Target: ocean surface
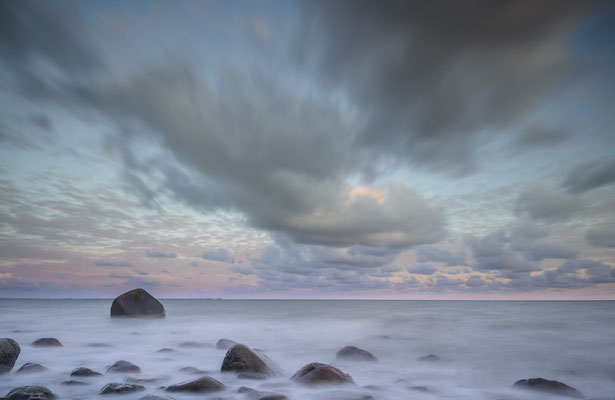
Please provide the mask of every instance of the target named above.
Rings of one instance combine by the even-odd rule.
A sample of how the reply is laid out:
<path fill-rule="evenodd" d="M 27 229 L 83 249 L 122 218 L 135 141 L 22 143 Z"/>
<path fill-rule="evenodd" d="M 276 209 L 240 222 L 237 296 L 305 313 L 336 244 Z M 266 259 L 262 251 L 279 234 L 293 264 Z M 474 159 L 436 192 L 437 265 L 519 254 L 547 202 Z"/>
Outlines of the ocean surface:
<path fill-rule="evenodd" d="M 122 395 L 108 395 L 100 398 L 132 400 L 147 394 L 166 394 L 161 387 L 199 377 L 179 370 L 190 366 L 204 370 L 227 386 L 226 391 L 210 395 L 170 394 L 174 399 L 248 399 L 247 395 L 236 391 L 241 386 L 287 395 L 291 399 L 358 399 L 368 395 L 381 400 L 413 399 L 417 400 L 452 399 L 484 400 L 555 399 L 560 397 L 513 388 L 513 383 L 520 379 L 539 377 L 561 381 L 580 390 L 589 399 L 615 399 L 615 302 L 367 301 L 271 300 L 162 300 L 167 316 L 163 319 L 113 319 L 109 317 L 110 300 L 30 300 L 2 299 L 0 303 L 0 337 L 11 337 L 21 345 L 21 353 L 12 372 L 0 376 L 0 398 L 17 385 L 45 385 L 63 399 L 93 399 L 107 382 L 123 382 L 125 375 L 108 373 L 100 377 L 78 378 L 91 384 L 86 386 L 63 386 L 73 368 L 83 366 L 101 372 L 117 360 L 127 360 L 140 366 L 143 375 L 162 377 L 159 381 L 144 384 L 146 391 Z M 219 338 L 227 338 L 262 350 L 286 372 L 283 376 L 262 381 L 240 380 L 233 374 L 219 372 L 226 351 L 214 347 Z M 306 364 L 315 361 L 332 364 L 353 376 L 356 386 L 310 388 L 288 381 L 291 375 Z M 336 352 L 345 345 L 353 345 L 369 351 L 379 359 L 377 363 L 336 361 Z M 30 343 L 41 337 L 56 337 L 65 346 L 57 348 L 35 348 Z M 30 374 L 14 374 L 27 361 L 41 364 L 49 370 Z M 203 348 L 180 348 L 180 344 L 189 341 L 204 343 Z M 435 362 L 417 361 L 429 353 L 441 358 Z M 113 347 L 88 347 L 92 343 L 107 343 Z M 173 348 L 173 352 L 158 353 L 161 348 Z M 409 388 L 423 386 L 424 392 Z"/>

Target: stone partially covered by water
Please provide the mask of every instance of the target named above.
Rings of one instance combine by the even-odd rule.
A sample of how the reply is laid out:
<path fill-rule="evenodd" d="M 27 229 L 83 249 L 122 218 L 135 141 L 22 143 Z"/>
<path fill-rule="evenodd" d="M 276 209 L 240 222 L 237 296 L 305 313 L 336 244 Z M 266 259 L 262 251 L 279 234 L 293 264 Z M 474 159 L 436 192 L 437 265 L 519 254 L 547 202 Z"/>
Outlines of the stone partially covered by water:
<path fill-rule="evenodd" d="M 279 367 L 263 355 L 259 354 L 242 344 L 237 344 L 228 350 L 223 360 L 221 367 L 221 372 L 258 373 L 270 376 L 274 376 L 278 374 Z"/>
<path fill-rule="evenodd" d="M 31 343 L 33 346 L 40 347 L 61 347 L 63 346 L 61 342 L 58 339 L 54 338 L 40 338 Z"/>
<path fill-rule="evenodd" d="M 113 394 L 119 394 L 130 393 L 145 390 L 145 387 L 141 385 L 121 383 L 109 383 L 103 387 L 100 391 L 100 395 Z"/>
<path fill-rule="evenodd" d="M 120 360 L 118 361 L 117 361 L 111 366 L 107 369 L 107 372 L 124 373 L 140 373 L 141 371 L 140 367 L 128 361 L 124 360 Z"/>
<path fill-rule="evenodd" d="M 84 377 L 97 376 L 103 375 L 99 372 L 93 371 L 92 369 L 84 367 L 78 367 L 80 368 L 76 368 L 71 372 L 70 376 Z"/>
<path fill-rule="evenodd" d="M 14 373 L 19 374 L 24 374 L 31 373 L 42 372 L 47 370 L 47 368 L 37 363 L 25 363 Z"/>
<path fill-rule="evenodd" d="M 216 392 L 221 391 L 225 389 L 225 385 L 219 381 L 215 379 L 208 376 L 205 376 L 198 379 L 181 383 L 175 384 L 168 386 L 165 390 L 169 392 L 186 392 L 199 393 Z"/>
<path fill-rule="evenodd" d="M 9 371 L 13 368 L 18 357 L 21 351 L 20 347 L 16 341 L 10 338 L 0 338 L 0 375 Z"/>
<path fill-rule="evenodd" d="M 337 368 L 332 365 L 314 362 L 304 366 L 291 377 L 291 380 L 301 383 L 313 385 L 330 384 L 353 384 L 354 382 L 353 378 L 348 374 Z"/>
<path fill-rule="evenodd" d="M 6 398 L 10 400 L 51 400 L 57 397 L 53 392 L 46 387 L 42 386 L 21 386 L 13 389 L 7 393 Z"/>
<path fill-rule="evenodd" d="M 517 388 L 526 389 L 541 392 L 555 394 L 568 397 L 577 398 L 585 398 L 585 396 L 578 390 L 561 382 L 542 378 L 531 378 L 517 381 L 513 386 Z"/>
<path fill-rule="evenodd" d="M 378 359 L 371 353 L 365 350 L 358 348 L 354 346 L 345 346 L 337 352 L 336 357 L 338 359 L 357 361 L 363 361 L 374 362 Z"/>

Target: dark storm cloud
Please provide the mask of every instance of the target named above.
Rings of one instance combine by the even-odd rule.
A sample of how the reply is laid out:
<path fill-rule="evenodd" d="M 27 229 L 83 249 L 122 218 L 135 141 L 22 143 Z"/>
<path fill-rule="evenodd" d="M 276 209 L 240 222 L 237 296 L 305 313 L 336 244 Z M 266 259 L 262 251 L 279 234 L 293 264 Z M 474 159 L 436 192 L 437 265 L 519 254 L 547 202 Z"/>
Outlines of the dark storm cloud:
<path fill-rule="evenodd" d="M 232 264 L 235 263 L 235 258 L 229 255 L 225 248 L 219 248 L 215 250 L 206 250 L 199 256 L 203 259 L 212 261 L 228 263 Z"/>
<path fill-rule="evenodd" d="M 467 266 L 466 252 L 462 250 L 453 253 L 447 250 L 431 246 L 420 246 L 416 248 L 416 252 L 419 262 L 441 262 L 448 266 Z"/>
<path fill-rule="evenodd" d="M 300 65 L 315 75 L 325 88 L 342 88 L 365 116 L 360 141 L 366 146 L 379 148 L 389 157 L 394 154 L 411 163 L 455 174 L 463 173 L 473 168 L 473 154 L 481 131 L 509 127 L 529 113 L 543 100 L 553 97 L 570 72 L 571 59 L 566 41 L 587 7 L 587 3 L 572 1 L 481 1 L 461 2 L 439 1 L 388 1 L 351 0 L 347 1 L 305 1 L 305 20 L 297 45 L 297 60 Z"/>
<path fill-rule="evenodd" d="M 582 164 L 571 170 L 563 184 L 563 186 L 573 193 L 580 193 L 615 183 L 615 159 L 609 160 L 599 160 L 594 162 Z"/>
<path fill-rule="evenodd" d="M 552 223 L 565 221 L 573 217 L 583 206 L 583 202 L 581 198 L 573 194 L 561 192 L 552 191 L 542 186 L 536 186 L 523 191 L 517 200 L 514 211 L 518 215 L 526 215 L 536 220 L 541 220 Z"/>
<path fill-rule="evenodd" d="M 155 251 L 152 251 L 146 248 L 145 252 L 147 257 L 156 258 L 177 258 L 177 254 L 173 253 L 167 253 Z"/>
<path fill-rule="evenodd" d="M 545 147 L 549 148 L 563 142 L 570 136 L 569 132 L 561 128 L 555 128 L 541 124 L 534 124 L 522 131 L 522 132 L 516 139 L 516 145 L 524 149 L 542 148 Z"/>
<path fill-rule="evenodd" d="M 615 248 L 615 227 L 600 227 L 587 230 L 585 234 L 585 238 L 588 244 L 592 246 L 600 247 Z"/>
<path fill-rule="evenodd" d="M 131 267 L 134 265 L 130 263 L 125 261 L 115 261 L 101 260 L 97 260 L 95 263 L 96 266 L 111 267 Z"/>

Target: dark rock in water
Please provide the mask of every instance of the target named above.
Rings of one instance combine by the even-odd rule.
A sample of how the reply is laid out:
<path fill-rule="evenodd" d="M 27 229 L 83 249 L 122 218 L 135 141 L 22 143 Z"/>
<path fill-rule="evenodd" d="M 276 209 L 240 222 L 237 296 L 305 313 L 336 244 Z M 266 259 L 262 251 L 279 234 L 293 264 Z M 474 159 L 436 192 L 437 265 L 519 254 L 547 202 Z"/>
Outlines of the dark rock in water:
<path fill-rule="evenodd" d="M 165 310 L 163 305 L 146 291 L 144 289 L 138 288 L 125 293 L 115 298 L 111 306 L 110 313 L 111 317 L 118 316 L 126 316 L 135 317 L 140 316 L 163 317 L 165 316 Z"/>
<path fill-rule="evenodd" d="M 20 386 L 22 387 L 17 387 L 11 390 L 6 396 L 9 400 L 48 400 L 55 399 L 56 395 L 47 388 L 43 386 Z"/>
<path fill-rule="evenodd" d="M 182 372 L 184 372 L 192 374 L 208 374 L 209 372 L 210 371 L 201 370 L 197 368 L 193 367 L 184 367 L 179 370 Z"/>
<path fill-rule="evenodd" d="M 165 390 L 169 392 L 192 392 L 196 393 L 215 392 L 221 391 L 225 389 L 225 385 L 215 379 L 208 376 L 205 376 L 195 380 L 181 383 L 168 386 Z"/>
<path fill-rule="evenodd" d="M 132 393 L 138 391 L 145 390 L 144 386 L 132 384 L 116 383 L 109 383 L 103 387 L 100 391 L 100 395 L 111 394 L 117 394 Z"/>
<path fill-rule="evenodd" d="M 103 374 L 84 367 L 80 367 L 75 369 L 71 372 L 70 376 L 86 377 L 93 376 L 99 376 Z"/>
<path fill-rule="evenodd" d="M 209 348 L 213 346 L 209 343 L 203 343 L 192 341 L 187 341 L 182 343 L 177 347 L 184 348 Z"/>
<path fill-rule="evenodd" d="M 114 347 L 110 344 L 106 343 L 90 343 L 89 342 L 88 347 L 101 348 L 107 348 Z"/>
<path fill-rule="evenodd" d="M 175 350 L 171 348 L 163 348 L 157 351 L 159 353 L 166 353 L 175 352 Z"/>
<path fill-rule="evenodd" d="M 548 380 L 541 378 L 534 378 L 530 379 L 525 379 L 517 381 L 513 386 L 519 388 L 532 390 L 576 398 L 586 398 L 583 394 L 576 389 L 563 383 L 556 381 Z"/>
<path fill-rule="evenodd" d="M 330 365 L 316 362 L 314 362 L 304 366 L 291 377 L 291 380 L 305 384 L 343 384 L 354 383 L 352 377 L 339 369 Z"/>
<path fill-rule="evenodd" d="M 69 380 L 67 381 L 63 381 L 62 384 L 72 386 L 89 385 L 88 383 L 74 380 Z"/>
<path fill-rule="evenodd" d="M 140 368 L 136 365 L 127 361 L 123 360 L 119 360 L 107 369 L 107 372 L 130 373 L 139 373 L 141 372 Z"/>
<path fill-rule="evenodd" d="M 267 378 L 267 375 L 262 373 L 239 373 L 237 376 L 238 379 L 257 380 L 263 380 Z"/>
<path fill-rule="evenodd" d="M 58 339 L 54 338 L 40 338 L 31 343 L 33 346 L 42 347 L 58 347 L 63 346 L 61 342 Z"/>
<path fill-rule="evenodd" d="M 126 382 L 131 383 L 141 384 L 159 382 L 157 381 L 163 380 L 167 378 L 167 376 L 159 375 L 136 375 L 131 376 L 127 376 L 125 379 Z"/>
<path fill-rule="evenodd" d="M 18 374 L 27 373 L 32 373 L 41 372 L 47 370 L 47 368 L 37 363 L 25 363 L 14 373 Z"/>
<path fill-rule="evenodd" d="M 269 392 L 264 392 L 258 391 L 254 389 L 246 387 L 241 387 L 236 391 L 239 393 L 245 394 L 248 400 L 288 400 L 287 396 L 279 393 Z"/>
<path fill-rule="evenodd" d="M 362 387 L 365 389 L 366 389 L 374 391 L 381 391 L 385 390 L 384 387 L 376 385 L 367 385 Z"/>
<path fill-rule="evenodd" d="M 228 371 L 239 372 L 262 373 L 268 376 L 274 376 L 279 374 L 280 368 L 264 355 L 262 354 L 258 354 L 242 344 L 237 344 L 228 350 L 225 356 L 221 367 L 221 371 L 224 372 Z"/>
<path fill-rule="evenodd" d="M 407 388 L 409 389 L 409 390 L 421 392 L 426 393 L 430 393 L 431 391 L 427 387 L 423 386 L 412 386 Z"/>
<path fill-rule="evenodd" d="M 229 349 L 238 343 L 232 340 L 224 338 L 222 338 L 216 343 L 215 347 L 222 350 L 227 350 Z"/>
<path fill-rule="evenodd" d="M 0 374 L 6 373 L 10 371 L 13 367 L 21 351 L 20 347 L 16 341 L 10 338 L 0 338 Z"/>
<path fill-rule="evenodd" d="M 416 360 L 418 361 L 429 362 L 434 362 L 442 360 L 437 356 L 433 354 L 430 354 L 422 357 L 420 357 Z"/>
<path fill-rule="evenodd" d="M 171 397 L 162 395 L 149 394 L 144 396 L 143 396 L 137 400 L 176 400 Z"/>
<path fill-rule="evenodd" d="M 377 359 L 374 355 L 367 351 L 353 346 L 346 346 L 339 350 L 336 355 L 336 358 L 340 359 L 358 361 L 377 361 Z"/>

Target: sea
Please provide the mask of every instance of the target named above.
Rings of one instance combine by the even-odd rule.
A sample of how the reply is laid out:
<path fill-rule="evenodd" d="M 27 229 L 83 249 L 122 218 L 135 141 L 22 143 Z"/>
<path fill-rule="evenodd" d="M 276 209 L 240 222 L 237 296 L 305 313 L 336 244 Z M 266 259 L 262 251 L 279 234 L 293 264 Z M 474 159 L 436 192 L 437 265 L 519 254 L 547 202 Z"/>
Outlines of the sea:
<path fill-rule="evenodd" d="M 224 399 L 251 400 L 250 394 L 237 389 L 247 386 L 258 391 L 283 394 L 290 399 L 325 400 L 405 400 L 466 399 L 470 400 L 563 399 L 558 396 L 514 388 L 517 380 L 539 377 L 562 382 L 579 390 L 589 399 L 615 399 L 615 301 L 398 301 L 318 300 L 198 300 L 160 299 L 166 310 L 166 318 L 149 319 L 109 318 L 110 299 L 73 300 L 1 299 L 0 304 L 0 337 L 14 338 L 22 349 L 13 371 L 0 376 L 0 398 L 16 386 L 41 385 L 48 387 L 61 399 L 138 399 L 146 394 L 169 395 L 175 399 Z M 265 380 L 239 380 L 235 374 L 219 372 L 226 351 L 214 346 L 220 338 L 227 338 L 261 350 L 285 372 L 281 376 Z M 332 364 L 351 375 L 356 385 L 312 387 L 295 383 L 289 379 L 301 367 L 312 362 Z M 105 373 L 106 368 L 118 360 L 126 360 L 138 365 L 142 372 L 140 376 L 152 378 L 143 391 L 120 395 L 98 395 L 106 383 L 125 381 L 126 375 Z M 227 390 L 210 394 L 164 393 L 164 386 L 199 378 L 181 370 L 186 367 L 195 367 L 223 383 Z M 368 351 L 378 358 L 377 362 L 342 361 L 336 359 L 337 351 L 348 344 Z M 105 374 L 99 377 L 75 378 L 89 384 L 72 387 L 61 382 L 71 380 L 70 372 L 77 367 L 87 367 Z M 48 370 L 27 374 L 15 374 L 16 370 L 26 362 L 39 363 Z M 41 337 L 56 337 L 64 347 L 35 347 L 30 344 Z M 420 358 L 432 354 L 438 357 L 437 361 L 421 361 Z M 180 346 L 186 342 L 197 342 L 199 347 L 187 348 Z M 91 347 L 93 343 L 103 343 L 110 347 Z M 163 347 L 174 351 L 159 352 Z"/>

